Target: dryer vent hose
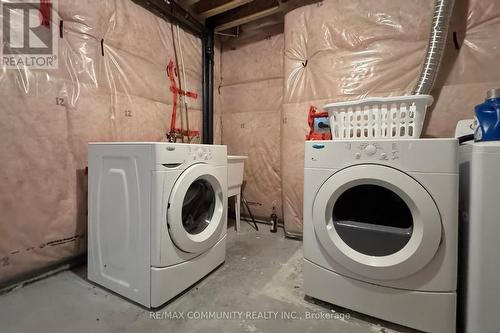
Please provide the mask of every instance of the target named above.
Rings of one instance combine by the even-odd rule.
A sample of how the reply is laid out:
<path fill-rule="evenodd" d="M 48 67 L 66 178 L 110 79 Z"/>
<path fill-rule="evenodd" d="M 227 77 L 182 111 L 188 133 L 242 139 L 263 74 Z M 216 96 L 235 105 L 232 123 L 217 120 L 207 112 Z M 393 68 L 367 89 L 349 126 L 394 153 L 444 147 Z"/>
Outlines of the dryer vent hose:
<path fill-rule="evenodd" d="M 454 4 L 454 0 L 436 0 L 434 10 L 432 25 L 424 63 L 417 83 L 411 94 L 417 95 L 426 94 L 430 94 L 436 79 L 441 61 L 444 52 L 449 24 Z"/>

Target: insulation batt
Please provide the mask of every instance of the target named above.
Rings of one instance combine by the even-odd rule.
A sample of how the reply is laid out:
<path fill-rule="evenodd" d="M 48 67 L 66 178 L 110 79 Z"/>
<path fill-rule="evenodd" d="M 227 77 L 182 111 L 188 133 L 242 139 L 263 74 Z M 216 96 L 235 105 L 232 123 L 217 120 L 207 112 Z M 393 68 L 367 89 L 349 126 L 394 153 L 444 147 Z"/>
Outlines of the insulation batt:
<path fill-rule="evenodd" d="M 246 155 L 244 180 L 246 184 L 243 195 L 249 201 L 251 210 L 254 215 L 264 219 L 269 219 L 274 205 L 279 216 L 281 216 L 280 139 L 280 124 L 283 90 L 283 52 L 284 38 L 282 34 L 253 43 L 244 45 L 235 49 L 223 49 L 221 57 L 221 85 L 220 90 L 222 134 L 222 143 L 228 145 L 228 153 L 232 155 Z M 248 214 L 244 208 L 241 214 Z"/>
<path fill-rule="evenodd" d="M 59 68 L 52 70 L 0 69 L 0 108 L 3 120 L 0 124 L 0 164 L 2 168 L 0 194 L 0 284 L 19 275 L 86 252 L 87 212 L 87 178 L 85 170 L 87 163 L 87 143 L 93 141 L 163 141 L 168 130 L 172 108 L 172 95 L 166 69 L 169 60 L 174 58 L 171 25 L 128 0 L 98 1 L 84 1 L 66 0 L 59 2 L 57 15 L 52 17 L 58 28 L 63 19 L 63 29 L 58 48 Z M 199 94 L 198 100 L 189 100 L 190 129 L 201 131 L 201 40 L 184 31 L 180 31 L 188 89 Z M 181 124 L 179 111 L 177 125 Z"/>

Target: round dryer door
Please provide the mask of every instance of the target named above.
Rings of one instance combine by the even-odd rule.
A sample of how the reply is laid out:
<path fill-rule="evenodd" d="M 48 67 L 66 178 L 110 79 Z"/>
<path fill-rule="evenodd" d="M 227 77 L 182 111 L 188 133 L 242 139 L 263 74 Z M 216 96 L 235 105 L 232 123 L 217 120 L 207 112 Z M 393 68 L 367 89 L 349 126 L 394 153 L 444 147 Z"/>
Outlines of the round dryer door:
<path fill-rule="evenodd" d="M 398 279 L 413 274 L 427 265 L 437 252 L 441 239 L 441 218 L 437 207 L 430 195 L 421 184 L 407 174 L 389 167 L 377 165 L 359 165 L 340 170 L 326 180 L 319 190 L 315 198 L 313 208 L 313 222 L 316 234 L 320 242 L 334 260 L 352 272 L 361 276 L 378 280 L 387 280 Z"/>
<path fill-rule="evenodd" d="M 196 164 L 184 171 L 176 182 L 172 190 L 170 197 L 167 218 L 168 225 L 171 238 L 177 247 L 185 252 L 196 253 L 200 253 L 210 248 L 219 240 L 225 222 L 224 201 L 224 187 L 226 183 L 226 177 L 227 169 L 224 167 L 219 167 L 209 166 L 205 164 Z"/>

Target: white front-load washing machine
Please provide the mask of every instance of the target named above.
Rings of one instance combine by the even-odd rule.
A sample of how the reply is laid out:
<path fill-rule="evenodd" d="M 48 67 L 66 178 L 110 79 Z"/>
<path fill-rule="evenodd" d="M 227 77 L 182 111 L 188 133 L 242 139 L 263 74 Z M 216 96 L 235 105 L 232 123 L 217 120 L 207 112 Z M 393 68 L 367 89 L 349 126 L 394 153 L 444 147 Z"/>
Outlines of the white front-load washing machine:
<path fill-rule="evenodd" d="M 307 295 L 359 312 L 413 328 L 429 332 L 455 332 L 456 318 L 458 204 L 458 178 L 457 141 L 453 139 L 381 139 L 368 141 L 307 141 L 305 149 L 304 212 L 304 286 Z"/>
<path fill-rule="evenodd" d="M 158 307 L 174 297 L 209 273 L 224 262 L 226 246 L 227 196 L 227 146 L 157 143 L 119 143 L 91 143 L 88 147 L 89 172 L 88 261 L 88 279 L 105 287 L 148 308 Z"/>

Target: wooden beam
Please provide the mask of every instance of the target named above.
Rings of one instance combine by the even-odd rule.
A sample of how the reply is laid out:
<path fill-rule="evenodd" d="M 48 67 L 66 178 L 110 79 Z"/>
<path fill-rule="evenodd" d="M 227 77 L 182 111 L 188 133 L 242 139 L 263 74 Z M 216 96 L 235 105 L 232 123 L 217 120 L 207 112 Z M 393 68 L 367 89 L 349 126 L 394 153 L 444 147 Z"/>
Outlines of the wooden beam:
<path fill-rule="evenodd" d="M 195 4 L 199 2 L 201 0 L 182 0 L 182 2 L 186 5 L 190 6 Z"/>
<path fill-rule="evenodd" d="M 216 32 L 221 31 L 240 25 L 280 12 L 280 5 L 278 0 L 256 0 L 239 7 L 218 15 L 209 20 L 209 24 L 213 26 Z"/>
<path fill-rule="evenodd" d="M 221 41 L 224 49 L 234 49 L 250 43 L 254 43 L 262 40 L 269 37 L 283 33 L 284 27 L 282 23 L 265 27 L 261 29 L 242 33 L 238 38 L 222 36 Z"/>
<path fill-rule="evenodd" d="M 205 18 L 211 17 L 228 11 L 246 4 L 252 2 L 253 0 L 209 0 L 197 3 L 194 7 L 194 9 L 199 16 Z"/>
<path fill-rule="evenodd" d="M 206 26 L 201 23 L 197 18 L 183 8 L 179 3 L 175 1 L 153 0 L 131 0 L 135 3 L 145 8 L 160 17 L 164 19 L 180 26 L 184 29 L 198 36 L 203 36 L 207 30 Z"/>
<path fill-rule="evenodd" d="M 269 26 L 280 25 L 284 25 L 284 14 L 280 12 L 273 15 L 262 18 L 248 23 L 243 25 L 239 26 L 239 30 L 241 34 L 247 33 L 251 31 L 256 31 L 264 29 Z"/>
<path fill-rule="evenodd" d="M 283 13 L 286 13 L 297 8 L 308 5 L 321 2 L 323 0 L 280 0 L 280 6 Z"/>

